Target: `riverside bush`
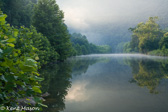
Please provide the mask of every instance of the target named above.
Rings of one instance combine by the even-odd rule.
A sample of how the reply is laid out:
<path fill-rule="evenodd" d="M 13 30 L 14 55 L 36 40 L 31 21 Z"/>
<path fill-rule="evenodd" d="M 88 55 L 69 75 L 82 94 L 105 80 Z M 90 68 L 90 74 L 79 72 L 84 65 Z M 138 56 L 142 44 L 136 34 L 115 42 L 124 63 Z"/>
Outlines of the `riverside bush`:
<path fill-rule="evenodd" d="M 40 106 L 42 101 L 41 101 L 40 97 L 41 93 L 40 86 L 39 82 L 43 80 L 43 79 L 39 77 L 39 75 L 37 71 L 38 70 L 38 66 L 36 60 L 38 56 L 36 52 L 37 52 L 37 50 L 32 44 L 31 37 L 32 33 L 28 31 L 27 30 L 26 28 L 22 27 L 20 29 L 16 29 L 12 27 L 8 24 L 6 23 L 5 18 L 8 16 L 0 12 L 0 106 L 17 106 L 19 105 L 18 100 L 23 98 L 27 98 L 27 101 L 29 97 L 33 97 L 33 99 L 36 103 L 36 106 Z M 29 102 L 27 105 L 31 105 Z"/>

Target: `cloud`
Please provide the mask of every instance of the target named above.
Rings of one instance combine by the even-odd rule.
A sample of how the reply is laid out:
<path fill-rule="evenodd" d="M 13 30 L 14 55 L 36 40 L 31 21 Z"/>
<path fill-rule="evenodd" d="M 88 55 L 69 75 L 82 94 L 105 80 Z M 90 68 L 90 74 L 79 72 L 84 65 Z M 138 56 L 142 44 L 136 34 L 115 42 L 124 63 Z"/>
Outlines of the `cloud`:
<path fill-rule="evenodd" d="M 66 97 L 66 100 L 70 102 L 81 102 L 85 101 L 89 99 L 89 96 L 86 91 L 87 91 L 86 88 L 86 87 L 88 84 L 88 82 L 84 81 L 79 81 L 81 82 L 77 81 L 73 83 L 71 88 L 69 89 L 68 94 Z"/>
<path fill-rule="evenodd" d="M 128 33 L 128 28 L 134 26 L 138 23 L 143 21 L 144 22 L 151 16 L 159 16 L 162 18 L 168 14 L 166 12 L 168 4 L 168 0 L 57 0 L 57 4 L 61 7 L 59 8 L 64 11 L 65 15 L 65 22 L 71 32 L 75 32 L 73 31 L 79 32 L 86 35 L 91 42 L 96 43 L 102 43 L 104 38 L 110 38 L 114 37 L 115 30 L 119 30 L 123 31 L 123 27 L 126 33 L 127 31 Z M 108 37 L 104 36 L 103 32 L 105 32 Z"/>
<path fill-rule="evenodd" d="M 67 24 L 69 24 L 67 25 L 76 29 L 80 29 L 78 28 L 82 29 L 86 29 L 90 26 L 89 25 L 86 21 L 85 23 L 85 17 L 83 16 L 86 16 L 82 13 L 81 12 L 81 11 L 84 12 L 83 9 L 75 8 L 67 8 L 63 9 L 65 10 L 65 18 Z"/>

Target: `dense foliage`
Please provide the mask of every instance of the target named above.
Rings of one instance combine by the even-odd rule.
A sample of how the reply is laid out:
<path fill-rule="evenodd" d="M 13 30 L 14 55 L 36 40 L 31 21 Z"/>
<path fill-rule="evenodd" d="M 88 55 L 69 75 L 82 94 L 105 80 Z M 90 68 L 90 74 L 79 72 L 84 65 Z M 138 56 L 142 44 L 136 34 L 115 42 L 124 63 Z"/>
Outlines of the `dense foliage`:
<path fill-rule="evenodd" d="M 37 32 L 35 27 L 31 26 L 29 30 L 30 31 L 32 35 L 31 34 L 31 39 L 33 43 L 33 46 L 38 49 L 36 53 L 38 54 L 39 58 L 38 62 L 39 61 L 41 66 L 45 65 L 50 62 L 52 61 L 56 61 L 58 57 L 57 51 L 56 53 L 53 48 L 52 48 L 50 43 L 48 39 L 46 38 L 48 37 L 43 36 L 43 34 Z"/>
<path fill-rule="evenodd" d="M 11 28 L 9 24 L 6 24 L 5 19 L 7 16 L 1 12 L 0 13 L 0 106 L 4 105 L 5 106 L 17 106 L 18 104 L 19 99 L 26 98 L 28 99 L 26 100 L 30 100 L 29 97 L 33 97 L 33 99 L 36 103 L 36 105 L 37 105 L 41 104 L 40 95 L 41 93 L 39 81 L 43 81 L 41 80 L 43 79 L 38 77 L 39 75 L 37 71 L 38 69 L 37 63 L 35 60 L 39 57 L 36 53 L 36 48 L 32 46 L 31 36 L 32 34 L 26 28 L 22 27 L 20 29 L 16 29 L 12 27 Z"/>
<path fill-rule="evenodd" d="M 157 19 L 158 21 L 158 17 L 150 17 L 148 21 L 145 23 L 140 23 L 134 28 L 130 28 L 130 29 L 132 32 L 132 37 L 131 42 L 126 43 L 124 48 L 124 52 L 133 52 L 148 53 L 154 55 L 168 55 L 167 53 L 168 53 L 167 37 L 168 37 L 166 31 L 162 30 L 156 22 Z"/>
<path fill-rule="evenodd" d="M 32 8 L 33 10 L 34 4 L 38 1 L 36 0 L 0 0 L 0 7 L 3 12 L 8 15 L 7 19 L 6 19 L 8 23 L 9 23 L 14 26 L 24 26 L 29 27 L 31 23 L 31 19 L 33 11 Z"/>
<path fill-rule="evenodd" d="M 58 60 L 62 61 L 66 59 L 69 55 L 70 54 L 72 49 L 72 45 L 70 41 L 70 38 L 66 25 L 65 25 L 63 20 L 64 16 L 63 12 L 60 10 L 58 5 L 57 5 L 55 0 L 39 0 L 37 5 L 36 5 L 34 9 L 34 13 L 32 21 L 33 26 L 35 26 L 38 32 L 40 32 L 44 34 L 48 39 L 49 40 L 52 47 L 55 51 L 56 52 L 59 54 L 58 59 Z"/>
<path fill-rule="evenodd" d="M 91 43 L 88 42 L 87 37 L 79 33 L 77 34 L 78 33 L 73 33 L 71 36 L 71 40 L 73 47 L 73 55 L 84 55 L 94 53 L 110 53 L 111 51 L 111 47 L 107 45 L 103 45 L 101 46 L 95 45 Z"/>

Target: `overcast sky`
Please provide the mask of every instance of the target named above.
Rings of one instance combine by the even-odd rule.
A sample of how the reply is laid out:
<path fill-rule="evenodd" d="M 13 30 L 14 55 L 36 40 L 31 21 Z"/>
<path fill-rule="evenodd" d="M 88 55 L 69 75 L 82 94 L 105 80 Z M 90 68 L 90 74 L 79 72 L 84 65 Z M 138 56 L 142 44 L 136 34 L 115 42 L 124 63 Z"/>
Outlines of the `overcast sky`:
<path fill-rule="evenodd" d="M 147 20 L 149 16 L 158 16 L 162 15 L 163 17 L 162 13 L 166 11 L 168 4 L 168 0 L 56 0 L 58 5 L 60 6 L 60 9 L 64 11 L 65 17 L 65 22 L 70 30 L 74 31 L 79 32 L 86 35 L 87 36 L 89 40 L 94 41 L 94 40 L 98 35 L 100 39 L 104 37 L 100 35 L 103 33 L 102 29 L 106 30 L 106 26 L 110 27 L 120 27 L 115 24 L 118 24 L 127 24 L 134 23 L 131 25 L 135 25 L 142 21 Z M 113 29 L 115 28 L 111 28 L 111 30 Z M 107 30 L 106 33 L 108 33 Z"/>

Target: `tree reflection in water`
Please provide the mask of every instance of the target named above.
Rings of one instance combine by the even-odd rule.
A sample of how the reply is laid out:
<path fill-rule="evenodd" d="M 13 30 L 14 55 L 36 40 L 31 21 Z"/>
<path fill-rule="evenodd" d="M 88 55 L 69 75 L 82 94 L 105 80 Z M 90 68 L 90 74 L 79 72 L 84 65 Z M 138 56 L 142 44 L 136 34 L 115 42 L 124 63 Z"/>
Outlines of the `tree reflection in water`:
<path fill-rule="evenodd" d="M 42 75 L 45 79 L 42 83 L 42 88 L 43 92 L 48 92 L 50 95 L 44 99 L 47 100 L 43 103 L 46 104 L 47 104 L 48 108 L 44 108 L 43 111 L 46 112 L 58 112 L 65 109 L 65 96 L 66 96 L 68 92 L 68 88 L 72 87 L 71 86 L 71 80 L 70 82 L 71 76 L 71 66 L 67 63 L 58 63 L 60 64 L 55 64 L 51 66 L 44 68 L 40 71 Z"/>
<path fill-rule="evenodd" d="M 132 83 L 136 83 L 138 86 L 143 87 L 147 87 L 149 89 L 150 93 L 158 94 L 160 92 L 157 89 L 157 88 L 163 79 L 167 79 L 168 77 L 168 60 L 164 59 L 142 59 L 136 60 L 138 59 L 134 60 L 132 59 L 126 62 L 131 66 L 133 75 L 133 78 L 129 81 Z"/>
<path fill-rule="evenodd" d="M 45 104 L 49 107 L 42 110 L 45 112 L 57 112 L 61 111 L 65 109 L 65 98 L 68 93 L 68 90 L 71 86 L 71 81 L 72 75 L 77 76 L 75 75 L 80 75 L 86 72 L 89 66 L 97 62 L 98 61 L 100 61 L 100 59 L 95 59 L 91 60 L 86 58 L 81 60 L 80 58 L 76 59 L 77 58 L 72 58 L 64 62 L 60 62 L 60 63 L 49 66 L 46 67 L 41 69 L 40 73 L 44 78 L 45 79 L 42 83 L 42 87 L 43 93 L 48 92 L 50 95 L 44 99 L 47 100 L 43 103 Z"/>

